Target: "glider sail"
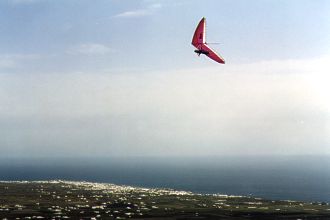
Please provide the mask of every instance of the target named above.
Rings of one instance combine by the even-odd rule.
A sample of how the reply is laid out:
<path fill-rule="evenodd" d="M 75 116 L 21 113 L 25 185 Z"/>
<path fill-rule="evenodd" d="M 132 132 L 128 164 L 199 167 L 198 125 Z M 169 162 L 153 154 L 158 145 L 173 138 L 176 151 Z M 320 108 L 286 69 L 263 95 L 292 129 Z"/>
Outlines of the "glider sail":
<path fill-rule="evenodd" d="M 219 55 L 212 49 L 207 45 L 206 40 L 206 21 L 204 17 L 203 17 L 199 23 L 194 33 L 192 40 L 192 45 L 198 49 L 194 51 L 199 55 L 202 54 L 204 54 L 215 61 L 219 63 L 224 64 L 225 62 L 223 58 Z"/>
<path fill-rule="evenodd" d="M 198 48 L 201 44 L 205 44 L 206 38 L 205 34 L 206 30 L 206 25 L 205 18 L 202 18 L 202 19 L 199 23 L 195 31 L 192 41 L 192 45 L 193 45 L 198 49 L 200 48 Z"/>

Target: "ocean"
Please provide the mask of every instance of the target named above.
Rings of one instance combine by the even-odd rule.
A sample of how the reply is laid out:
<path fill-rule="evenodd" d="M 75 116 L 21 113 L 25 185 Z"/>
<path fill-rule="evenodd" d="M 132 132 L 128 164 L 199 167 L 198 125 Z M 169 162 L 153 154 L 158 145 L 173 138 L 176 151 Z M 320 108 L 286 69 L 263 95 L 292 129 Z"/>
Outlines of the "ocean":
<path fill-rule="evenodd" d="M 224 156 L 220 157 L 143 157 L 81 158 L 0 158 L 0 180 L 12 181 L 17 180 L 46 180 L 57 179 L 83 181 L 101 182 L 144 187 L 158 187 L 189 191 L 197 193 L 238 195 L 258 197 L 277 200 L 293 200 L 330 202 L 330 156 L 247 156 L 243 157 L 231 156 Z"/>

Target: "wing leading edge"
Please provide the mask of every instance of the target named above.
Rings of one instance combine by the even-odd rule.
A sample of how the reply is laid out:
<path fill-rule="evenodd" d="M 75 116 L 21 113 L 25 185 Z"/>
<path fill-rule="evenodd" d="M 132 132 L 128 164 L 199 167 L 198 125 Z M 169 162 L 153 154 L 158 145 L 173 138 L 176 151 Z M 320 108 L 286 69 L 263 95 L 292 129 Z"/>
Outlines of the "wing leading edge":
<path fill-rule="evenodd" d="M 203 17 L 197 26 L 192 39 L 192 45 L 198 49 L 199 51 L 218 63 L 225 64 L 225 60 L 212 49 L 207 45 L 206 40 L 206 19 Z"/>

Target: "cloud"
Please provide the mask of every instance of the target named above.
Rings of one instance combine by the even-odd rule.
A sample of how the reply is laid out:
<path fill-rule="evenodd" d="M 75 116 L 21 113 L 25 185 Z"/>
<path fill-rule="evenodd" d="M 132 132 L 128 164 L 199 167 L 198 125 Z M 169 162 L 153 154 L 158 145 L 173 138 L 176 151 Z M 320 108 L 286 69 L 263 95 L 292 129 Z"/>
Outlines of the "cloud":
<path fill-rule="evenodd" d="M 68 54 L 74 54 L 91 55 L 104 55 L 112 51 L 111 50 L 109 47 L 108 47 L 102 44 L 94 43 L 85 43 L 87 44 L 82 44 L 75 46 L 72 47 L 68 50 L 67 51 Z"/>
<path fill-rule="evenodd" d="M 18 5 L 21 4 L 33 4 L 39 2 L 44 1 L 46 0 L 9 0 L 9 2 L 12 2 L 10 3 Z"/>
<path fill-rule="evenodd" d="M 16 63 L 13 59 L 5 58 L 0 57 L 0 69 L 3 69 L 12 68 L 16 66 Z"/>
<path fill-rule="evenodd" d="M 20 63 L 33 60 L 38 59 L 40 56 L 36 54 L 0 54 L 0 69 L 11 69 L 17 67 Z"/>
<path fill-rule="evenodd" d="M 145 16 L 150 14 L 151 13 L 147 10 L 143 9 L 139 10 L 135 10 L 123 12 L 114 16 L 114 17 L 121 18 L 129 18 L 140 17 Z"/>
<path fill-rule="evenodd" d="M 65 151 L 67 155 L 87 155 L 91 153 L 102 155 L 197 155 L 254 154 L 329 154 L 330 134 L 330 97 L 329 58 L 311 60 L 268 61 L 245 65 L 226 65 L 219 67 L 158 72 L 124 73 L 118 74 L 114 72 L 98 73 L 94 72 L 57 74 L 0 74 L 0 132 L 0 148 L 4 154 L 23 152 L 27 154 L 60 154 Z"/>
<path fill-rule="evenodd" d="M 155 11 L 161 8 L 162 8 L 162 4 L 158 3 L 152 3 L 154 4 L 149 4 L 146 8 L 142 9 L 139 9 L 127 11 L 120 13 L 114 16 L 116 18 L 131 18 L 147 16 L 152 14 L 156 12 Z"/>
<path fill-rule="evenodd" d="M 162 8 L 162 4 L 158 3 L 156 3 L 149 5 L 148 8 L 151 9 L 158 9 Z"/>

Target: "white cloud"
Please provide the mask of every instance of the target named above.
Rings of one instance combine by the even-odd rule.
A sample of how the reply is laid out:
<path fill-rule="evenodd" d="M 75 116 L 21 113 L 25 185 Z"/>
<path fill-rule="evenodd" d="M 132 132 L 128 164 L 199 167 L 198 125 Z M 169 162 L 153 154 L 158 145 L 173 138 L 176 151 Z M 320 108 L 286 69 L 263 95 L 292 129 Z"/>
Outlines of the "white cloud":
<path fill-rule="evenodd" d="M 152 3 L 154 4 L 150 4 L 143 9 L 139 9 L 127 11 L 120 13 L 114 16 L 116 18 L 128 18 L 141 17 L 150 15 L 154 13 L 155 13 L 155 11 L 161 8 L 162 8 L 162 4 L 158 3 Z"/>
<path fill-rule="evenodd" d="M 16 66 L 16 63 L 13 59 L 3 58 L 0 57 L 0 69 L 12 68 Z"/>
<path fill-rule="evenodd" d="M 103 155 L 114 152 L 120 155 L 161 155 L 171 154 L 175 155 L 228 154 L 322 154 L 329 153 L 330 135 L 330 97 L 329 58 L 311 60 L 268 61 L 245 65 L 224 65 L 220 67 L 166 72 L 130 73 L 115 74 L 110 73 L 32 74 L 0 74 L 0 131 L 0 147 L 16 153 L 22 145 L 29 150 L 33 147 L 36 153 L 40 149 L 46 152 L 59 152 L 64 149 L 69 154 L 87 154 L 93 151 Z"/>
<path fill-rule="evenodd" d="M 126 18 L 139 17 L 148 15 L 151 13 L 147 10 L 143 9 L 139 10 L 135 10 L 123 12 L 114 16 L 114 17 L 121 18 Z"/>
<path fill-rule="evenodd" d="M 104 55 L 112 51 L 111 50 L 109 47 L 108 47 L 102 44 L 94 43 L 85 43 L 87 44 L 82 44 L 75 46 L 71 47 L 67 52 L 67 53 L 71 54 L 75 54 L 92 55 Z"/>
<path fill-rule="evenodd" d="M 18 67 L 17 66 L 22 62 L 34 60 L 39 58 L 40 56 L 36 54 L 0 54 L 0 69 L 5 69 Z"/>
<path fill-rule="evenodd" d="M 158 3 L 156 3 L 149 5 L 148 8 L 151 9 L 158 9 L 162 8 L 162 4 Z"/>
<path fill-rule="evenodd" d="M 8 1 L 14 4 L 31 4 L 43 1 L 46 1 L 44 0 L 10 0 Z"/>

